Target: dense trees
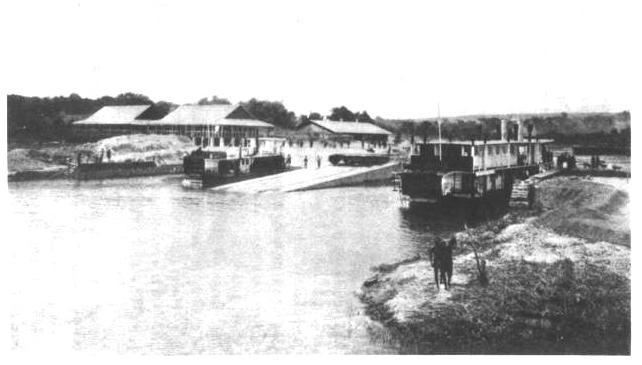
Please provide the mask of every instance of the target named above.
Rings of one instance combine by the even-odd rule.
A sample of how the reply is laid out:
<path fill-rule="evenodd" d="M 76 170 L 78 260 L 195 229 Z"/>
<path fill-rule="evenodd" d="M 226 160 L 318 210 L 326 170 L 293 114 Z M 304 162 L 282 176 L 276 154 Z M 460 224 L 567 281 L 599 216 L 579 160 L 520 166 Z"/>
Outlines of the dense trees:
<path fill-rule="evenodd" d="M 627 110 L 620 113 L 566 113 L 543 115 L 531 115 L 521 116 L 525 127 L 533 125 L 533 135 L 542 138 L 551 138 L 560 143 L 592 145 L 613 144 L 630 145 L 630 114 Z M 492 116 L 484 117 L 480 116 L 464 119 L 442 119 L 442 138 L 447 139 L 496 139 L 501 137 L 500 131 L 501 118 Z M 373 123 L 396 134 L 396 139 L 421 140 L 427 135 L 430 140 L 438 137 L 438 123 L 435 119 L 422 121 L 410 120 L 388 120 L 377 117 Z M 509 127 L 509 135 L 512 140 L 516 138 L 515 131 Z"/>
<path fill-rule="evenodd" d="M 198 101 L 198 105 L 230 105 L 231 103 L 228 99 L 224 98 L 221 98 L 215 95 L 212 96 L 212 97 L 208 99 L 207 97 L 203 98 Z"/>
<path fill-rule="evenodd" d="M 7 95 L 7 126 L 8 138 L 10 142 L 18 140 L 34 140 L 43 141 L 68 139 L 70 133 L 70 123 L 85 118 L 98 110 L 103 106 L 110 105 L 140 105 L 145 104 L 154 106 L 149 112 L 150 117 L 164 113 L 174 105 L 166 102 L 155 103 L 145 95 L 133 93 L 123 93 L 115 97 L 106 96 L 96 99 L 83 98 L 76 94 L 72 94 L 67 97 L 61 96 L 49 98 L 31 97 L 12 95 Z"/>
<path fill-rule="evenodd" d="M 341 121 L 352 122 L 354 121 L 371 123 L 373 120 L 366 111 L 360 112 L 353 112 L 345 106 L 336 107 L 331 109 L 331 113 L 327 118 L 333 121 Z"/>
<path fill-rule="evenodd" d="M 83 119 L 107 105 L 152 105 L 140 118 L 147 119 L 158 119 L 163 117 L 178 105 L 169 102 L 161 101 L 155 102 L 145 95 L 133 93 L 123 93 L 114 97 L 106 96 L 96 99 L 83 98 L 77 94 L 49 98 L 29 97 L 17 95 L 7 95 L 7 129 L 9 142 L 21 140 L 34 141 L 66 140 L 70 134 L 70 126 L 73 121 Z M 524 125 L 534 125 L 534 136 L 552 138 L 561 143 L 574 144 L 607 145 L 617 145 L 630 146 L 630 112 L 625 111 L 618 113 L 566 113 L 539 115 L 521 115 Z M 419 141 L 438 138 L 438 124 L 435 119 L 419 121 L 415 120 L 393 120 L 378 118 L 373 120 L 366 111 L 353 112 L 345 106 L 331 108 L 329 119 L 337 121 L 347 121 L 371 122 L 395 133 L 395 140 L 412 139 Z M 500 137 L 500 117 L 492 116 L 479 116 L 466 118 L 442 119 L 442 138 L 447 139 L 492 139 Z M 280 102 L 253 99 L 242 103 L 256 118 L 282 128 L 293 129 L 297 126 L 297 119 L 294 113 L 290 111 Z M 198 100 L 198 105 L 229 104 L 229 100 L 215 96 Z M 298 122 L 323 119 L 323 114 L 315 112 L 298 117 Z M 515 138 L 514 132 L 510 128 L 511 138 Z"/>
<path fill-rule="evenodd" d="M 287 110 L 281 102 L 264 101 L 253 98 L 248 101 L 241 104 L 258 119 L 283 128 L 293 129 L 297 124 L 297 120 L 295 114 L 292 112 Z"/>

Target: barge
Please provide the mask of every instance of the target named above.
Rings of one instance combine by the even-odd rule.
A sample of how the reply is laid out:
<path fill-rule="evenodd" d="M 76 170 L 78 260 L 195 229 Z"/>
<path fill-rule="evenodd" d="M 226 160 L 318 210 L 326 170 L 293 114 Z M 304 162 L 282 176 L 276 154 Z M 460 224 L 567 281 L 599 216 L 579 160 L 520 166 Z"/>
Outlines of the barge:
<path fill-rule="evenodd" d="M 188 187 L 204 188 L 233 183 L 245 180 L 278 173 L 285 171 L 289 168 L 284 157 L 280 154 L 276 154 L 243 156 L 239 154 L 239 157 L 233 158 L 228 158 L 227 153 L 222 151 L 204 151 L 199 149 L 194 151 L 188 156 L 184 157 L 183 166 L 185 177 L 183 181 L 183 186 Z"/>
<path fill-rule="evenodd" d="M 416 145 L 409 164 L 405 164 L 402 172 L 395 176 L 395 189 L 400 191 L 402 202 L 430 204 L 445 204 L 486 202 L 506 206 L 509 201 L 515 179 L 522 179 L 546 169 L 553 167 L 552 153 L 546 149 L 552 140 L 531 139 L 529 135 L 528 140 L 511 141 L 506 139 L 487 141 L 451 141 L 443 143 L 436 141 Z"/>
<path fill-rule="evenodd" d="M 349 153 L 347 154 L 333 154 L 328 157 L 329 161 L 334 165 L 355 166 L 368 166 L 379 165 L 387 163 L 390 159 L 390 155 L 376 154 L 367 154 Z"/>

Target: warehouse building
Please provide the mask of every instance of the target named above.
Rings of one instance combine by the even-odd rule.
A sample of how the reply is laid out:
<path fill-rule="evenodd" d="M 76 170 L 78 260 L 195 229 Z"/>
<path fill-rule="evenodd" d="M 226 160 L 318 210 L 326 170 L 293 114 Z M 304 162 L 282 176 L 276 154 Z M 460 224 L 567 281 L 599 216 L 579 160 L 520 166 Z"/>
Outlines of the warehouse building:
<path fill-rule="evenodd" d="M 364 122 L 350 121 L 311 120 L 304 123 L 297 128 L 298 135 L 306 135 L 315 140 L 336 141 L 359 141 L 363 144 L 367 144 L 375 146 L 383 147 L 390 143 L 394 134 L 371 123 Z"/>
<path fill-rule="evenodd" d="M 213 150 L 226 150 L 243 148 L 244 153 L 253 153 L 259 145 L 259 137 L 268 136 L 273 128 L 271 124 L 258 120 L 241 105 L 182 105 L 162 118 L 157 120 L 145 119 L 145 112 L 151 107 L 147 105 L 137 105 L 135 106 L 106 106 L 86 119 L 74 123 L 74 128 L 77 133 L 97 139 L 118 135 L 131 134 L 171 134 L 187 136 L 191 138 L 195 144 L 203 148 Z"/>

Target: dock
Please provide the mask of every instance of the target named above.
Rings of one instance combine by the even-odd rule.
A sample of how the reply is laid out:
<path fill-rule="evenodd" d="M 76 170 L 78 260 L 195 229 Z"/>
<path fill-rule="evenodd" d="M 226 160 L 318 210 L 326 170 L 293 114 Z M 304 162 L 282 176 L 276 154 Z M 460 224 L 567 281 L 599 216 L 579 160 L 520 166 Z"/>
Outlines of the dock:
<path fill-rule="evenodd" d="M 289 192 L 357 185 L 379 182 L 392 181 L 393 173 L 400 168 L 400 164 L 396 162 L 391 162 L 387 164 L 367 167 L 347 166 L 327 166 L 317 169 L 311 168 L 294 170 L 277 174 L 214 187 L 209 190 L 221 192 L 252 193 L 279 192 Z"/>
<path fill-rule="evenodd" d="M 551 169 L 532 176 L 524 180 L 516 180 L 513 185 L 510 200 L 510 206 L 514 207 L 521 206 L 528 206 L 528 193 L 530 189 L 534 189 L 534 185 L 542 181 L 553 177 L 559 174 L 561 170 L 555 169 Z"/>

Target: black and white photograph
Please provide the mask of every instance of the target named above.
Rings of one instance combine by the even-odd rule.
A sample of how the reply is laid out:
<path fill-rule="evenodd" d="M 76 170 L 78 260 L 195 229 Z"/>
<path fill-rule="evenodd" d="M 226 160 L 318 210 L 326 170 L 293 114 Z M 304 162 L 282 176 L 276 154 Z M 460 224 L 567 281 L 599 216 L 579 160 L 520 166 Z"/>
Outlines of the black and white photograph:
<path fill-rule="evenodd" d="M 632 172 L 632 124 L 635 75 L 639 74 L 639 14 L 633 1 L 313 1 L 28 0 L 2 2 L 0 79 L 2 125 L 0 166 L 5 176 L 2 189 L 2 348 L 7 364 L 33 358 L 45 363 L 89 356 L 84 363 L 125 356 L 134 363 L 171 358 L 182 362 L 215 355 L 259 355 L 252 362 L 268 360 L 267 355 L 406 355 L 402 359 L 450 361 L 452 354 L 459 361 L 492 361 L 494 355 L 528 355 L 529 361 L 630 361 L 637 350 L 632 343 L 631 229 L 635 214 Z M 343 356 L 335 361 L 374 361 Z"/>

